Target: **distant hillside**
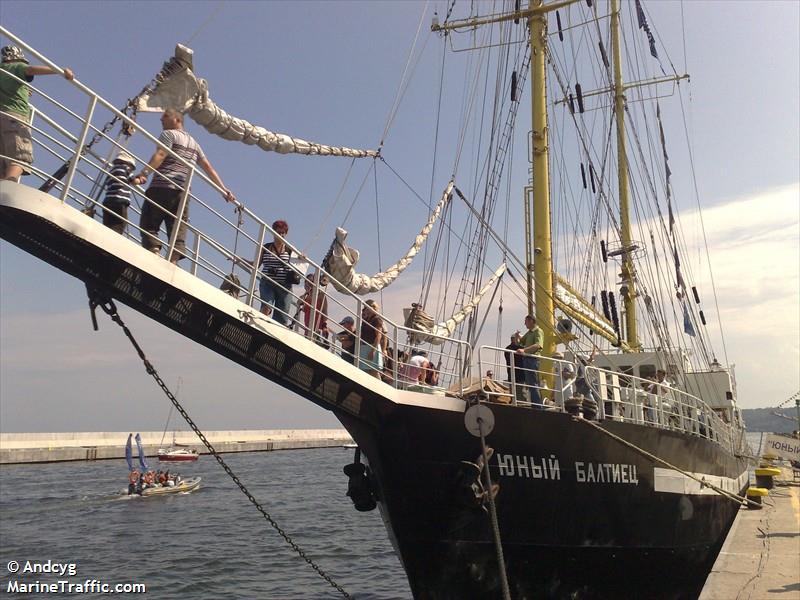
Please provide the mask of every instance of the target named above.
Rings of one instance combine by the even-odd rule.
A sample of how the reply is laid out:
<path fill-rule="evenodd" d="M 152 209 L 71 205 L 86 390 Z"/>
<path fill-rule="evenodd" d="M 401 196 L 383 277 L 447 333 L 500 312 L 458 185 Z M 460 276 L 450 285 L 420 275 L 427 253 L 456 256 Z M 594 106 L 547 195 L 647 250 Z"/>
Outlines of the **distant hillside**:
<path fill-rule="evenodd" d="M 743 409 L 742 413 L 748 432 L 765 432 L 788 433 L 798 429 L 796 407 L 794 407 L 779 409 L 770 408 L 760 409 Z M 782 418 L 774 414 L 775 411 L 789 418 Z"/>

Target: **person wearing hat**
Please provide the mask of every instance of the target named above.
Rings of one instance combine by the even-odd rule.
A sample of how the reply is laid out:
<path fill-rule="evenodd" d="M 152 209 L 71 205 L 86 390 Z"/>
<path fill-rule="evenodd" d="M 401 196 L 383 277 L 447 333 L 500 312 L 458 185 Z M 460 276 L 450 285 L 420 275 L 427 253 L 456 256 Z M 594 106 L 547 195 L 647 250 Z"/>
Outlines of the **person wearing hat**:
<path fill-rule="evenodd" d="M 30 88 L 23 82 L 32 82 L 35 75 L 62 74 L 68 80 L 73 80 L 75 74 L 68 68 L 61 70 L 48 66 L 31 66 L 20 48 L 11 45 L 0 48 L 0 115 L 0 172 L 4 180 L 18 181 L 21 175 L 30 173 L 29 167 L 33 161 L 33 151 L 30 126 L 31 110 L 29 102 Z"/>
<path fill-rule="evenodd" d="M 124 235 L 127 222 L 131 191 L 130 184 L 133 179 L 132 174 L 135 167 L 135 160 L 127 152 L 120 152 L 112 162 L 105 183 L 105 196 L 103 202 L 103 211 L 102 220 L 103 224 L 118 233 Z"/>
<path fill-rule="evenodd" d="M 339 324 L 344 329 L 336 335 L 341 345 L 341 357 L 347 362 L 354 365 L 355 333 L 355 320 L 350 316 L 346 316 Z"/>

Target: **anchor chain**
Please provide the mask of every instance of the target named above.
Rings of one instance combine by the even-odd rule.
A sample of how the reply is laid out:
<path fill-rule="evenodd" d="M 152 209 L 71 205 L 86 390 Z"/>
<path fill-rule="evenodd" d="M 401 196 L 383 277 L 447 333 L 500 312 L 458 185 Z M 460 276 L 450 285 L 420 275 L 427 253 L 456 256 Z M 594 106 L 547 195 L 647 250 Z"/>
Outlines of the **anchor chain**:
<path fill-rule="evenodd" d="M 353 598 L 337 583 L 298 546 L 292 539 L 277 523 L 250 492 L 224 460 L 197 426 L 177 399 L 171 392 L 134 337 L 132 333 L 120 317 L 115 304 L 111 298 L 105 297 L 97 290 L 90 288 L 87 284 L 87 291 L 94 330 L 98 330 L 95 315 L 95 310 L 98 306 L 121 328 L 133 346 L 144 365 L 147 372 L 156 382 L 180 414 L 219 464 L 246 497 L 292 549 L 299 556 L 324 580 L 346 598 Z"/>

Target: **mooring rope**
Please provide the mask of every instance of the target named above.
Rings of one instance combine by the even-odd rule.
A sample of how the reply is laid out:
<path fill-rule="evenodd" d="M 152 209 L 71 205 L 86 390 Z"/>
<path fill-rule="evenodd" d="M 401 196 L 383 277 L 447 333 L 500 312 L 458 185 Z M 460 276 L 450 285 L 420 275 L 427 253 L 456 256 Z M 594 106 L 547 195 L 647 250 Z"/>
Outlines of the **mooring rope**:
<path fill-rule="evenodd" d="M 696 481 L 701 484 L 701 487 L 707 487 L 733 501 L 740 503 L 745 503 L 754 507 L 761 508 L 759 504 L 739 495 L 723 489 L 707 481 L 703 478 L 699 478 L 693 474 L 682 469 L 662 459 L 603 428 L 597 423 L 584 419 L 577 419 L 593 427 L 623 444 L 631 448 L 654 461 L 659 463 L 682 474 L 687 477 Z"/>
<path fill-rule="evenodd" d="M 482 449 L 483 463 L 483 472 L 485 480 L 485 489 L 488 497 L 489 511 L 497 558 L 503 596 L 504 600 L 511 600 L 501 539 L 495 504 L 489 465 L 489 459 L 483 427 L 483 419 L 478 415 L 477 422 L 479 430 Z"/>
<path fill-rule="evenodd" d="M 156 382 L 210 453 L 238 487 L 264 518 L 304 561 L 322 578 L 346 598 L 353 598 L 306 554 L 277 523 L 250 492 L 215 449 L 206 437 L 200 430 L 167 386 L 146 356 L 130 330 L 122 320 L 112 299 L 103 296 L 96 290 L 87 287 L 92 318 L 96 330 L 97 326 L 94 314 L 94 309 L 99 306 L 114 322 L 120 326 L 141 359 L 148 374 L 152 376 Z"/>

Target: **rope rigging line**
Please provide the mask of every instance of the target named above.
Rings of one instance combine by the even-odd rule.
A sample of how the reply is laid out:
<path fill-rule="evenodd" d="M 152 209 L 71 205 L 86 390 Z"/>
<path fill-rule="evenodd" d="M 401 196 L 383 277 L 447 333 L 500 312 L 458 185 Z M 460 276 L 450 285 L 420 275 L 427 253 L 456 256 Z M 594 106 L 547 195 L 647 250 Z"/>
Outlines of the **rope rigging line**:
<path fill-rule="evenodd" d="M 513 70 L 521 73 L 519 88 L 523 85 L 528 72 L 529 58 L 529 47 L 527 44 L 517 50 L 514 60 L 510 59 L 512 46 L 506 45 L 504 54 L 497 60 L 497 65 L 491 111 L 485 110 L 481 112 L 481 122 L 478 126 L 479 138 L 475 148 L 480 148 L 484 129 L 483 116 L 489 111 L 491 118 L 488 148 L 480 166 L 476 164 L 480 160 L 478 149 L 475 155 L 476 165 L 474 172 L 483 174 L 476 180 L 472 193 L 473 197 L 478 197 L 478 189 L 483 181 L 483 201 L 480 213 L 487 223 L 492 221 L 500 190 L 500 180 L 504 172 L 510 152 L 520 95 L 510 101 L 507 107 L 504 99 L 508 97 L 510 82 L 503 75 L 513 62 Z M 467 298 L 472 296 L 481 284 L 481 266 L 485 261 L 488 233 L 480 223 L 476 223 L 466 255 L 463 273 L 454 302 L 457 307 Z M 473 313 L 467 321 L 459 326 L 459 332 L 466 326 L 468 338 L 476 338 L 479 314 Z M 483 106 L 489 103 L 489 76 L 487 63 L 486 74 L 483 78 L 484 86 Z M 502 44 L 512 29 L 511 23 L 500 29 Z M 506 114 L 505 123 L 501 131 L 501 116 L 505 110 Z M 480 79 L 476 73 L 476 82 Z"/>
<path fill-rule="evenodd" d="M 353 598 L 349 594 L 306 554 L 278 524 L 250 492 L 211 444 L 167 386 L 145 354 L 129 329 L 120 316 L 113 300 L 87 285 L 87 291 L 94 329 L 98 329 L 94 310 L 99 307 L 110 317 L 113 322 L 120 326 L 141 360 L 148 374 L 151 375 L 175 408 L 219 464 L 241 491 L 270 525 L 284 540 L 316 573 L 345 598 Z"/>
<path fill-rule="evenodd" d="M 188 40 L 185 45 L 187 46 L 191 46 L 192 41 L 208 26 L 219 13 L 222 9 L 224 5 L 224 0 L 220 0 L 217 5 L 217 6 L 201 25 L 197 29 Z"/>
<path fill-rule="evenodd" d="M 442 47 L 442 57 L 440 71 L 436 115 L 436 121 L 434 129 L 434 136 L 433 155 L 429 193 L 428 208 L 429 216 L 433 208 L 432 206 L 437 165 L 439 139 L 443 92 L 444 85 L 445 61 L 447 54 L 446 49 Z M 428 246 L 426 243 L 423 256 L 423 273 L 428 273 Z M 422 298 L 422 293 L 426 288 L 423 275 L 423 285 L 421 289 L 420 304 L 424 305 Z M 448 18 L 456 0 L 454 0 L 447 14 Z M 438 244 L 439 236 L 437 236 L 437 248 Z M 435 256 L 432 261 L 435 262 Z"/>
<path fill-rule="evenodd" d="M 800 390 L 799 390 L 790 396 L 780 404 L 775 407 L 776 409 L 781 408 L 791 402 L 797 400 L 800 396 Z"/>
<path fill-rule="evenodd" d="M 671 469 L 676 471 L 689 478 L 700 483 L 701 487 L 706 487 L 735 502 L 758 508 L 761 506 L 747 498 L 720 488 L 702 478 L 698 478 L 697 476 L 678 467 L 660 458 L 613 433 L 603 428 L 597 423 L 584 419 L 576 419 L 590 426 L 638 452 L 644 456 Z"/>
<path fill-rule="evenodd" d="M 428 8 L 429 0 L 427 0 L 422 11 L 415 36 L 399 83 L 395 99 L 390 109 L 386 124 L 378 147 L 379 152 L 383 147 L 390 128 L 397 114 L 398 109 L 406 90 L 408 89 L 408 84 L 419 62 L 427 44 L 428 36 L 422 49 L 419 54 L 407 81 L 406 76 L 413 57 L 424 19 L 426 13 Z"/>
<path fill-rule="evenodd" d="M 330 208 L 321 222 L 319 227 L 306 246 L 308 248 L 315 243 L 326 226 L 341 198 L 348 181 L 354 165 L 356 161 L 355 156 L 351 161 L 351 162 L 334 201 Z"/>
<path fill-rule="evenodd" d="M 584 146 L 584 151 L 591 167 L 593 152 L 589 149 L 595 147 L 586 141 L 587 128 L 581 125 L 586 117 L 573 115 L 579 135 L 579 137 Z M 558 82 L 561 86 L 565 97 L 569 94 L 568 90 L 561 75 L 562 68 L 559 64 L 558 54 L 554 52 L 548 54 L 548 59 Z M 605 198 L 605 194 L 601 191 L 601 201 L 606 202 L 608 213 L 617 229 L 613 211 Z M 598 36 L 602 38 L 597 15 L 595 10 L 595 26 Z M 590 266 L 588 259 L 585 264 L 587 270 L 586 274 L 579 278 L 581 281 L 589 279 L 588 270 Z M 576 52 L 574 43 L 571 40 L 572 55 L 574 60 Z M 604 181 L 605 169 L 604 166 L 601 170 L 601 181 Z M 582 45 L 584 41 L 584 36 L 582 33 L 579 44 Z M 595 48 L 593 56 L 598 57 L 597 53 Z M 705 353 L 701 345 L 699 347 L 701 352 Z M 606 66 L 607 77 L 609 72 Z M 569 69 L 571 73 L 575 69 Z M 652 153 L 652 144 L 650 147 Z M 604 153 L 604 161 L 606 155 Z M 587 252 L 591 252 L 590 248 Z M 569 39 L 572 40 L 572 35 Z M 575 65 L 575 60 L 572 64 Z"/>
<path fill-rule="evenodd" d="M 382 155 L 380 159 L 386 166 L 407 188 L 418 200 L 424 206 L 426 206 L 426 202 L 419 193 L 416 192 L 413 188 L 386 160 Z M 499 246 L 504 249 L 517 263 L 522 273 L 525 272 L 524 262 L 504 244 L 502 242 L 497 234 L 492 231 L 491 235 L 496 243 L 499 241 Z M 446 226 L 451 235 L 459 241 L 459 248 L 467 247 L 463 236 L 459 235 L 449 224 Z M 481 218 L 476 209 L 467 203 L 468 208 L 476 218 Z M 484 261 L 483 266 L 488 269 L 494 270 L 494 268 Z M 524 292 L 523 294 L 520 299 L 524 299 Z M 490 227 L 487 223 L 485 226 Z M 523 291 L 520 286 L 520 291 Z"/>
<path fill-rule="evenodd" d="M 694 155 L 687 125 L 687 121 L 682 94 L 679 87 L 678 89 L 685 133 L 690 164 L 690 169 L 695 199 L 698 207 L 698 212 L 709 271 L 712 287 L 712 292 L 715 305 L 721 343 L 726 364 L 729 364 L 726 342 L 722 326 L 722 322 L 713 270 L 711 266 L 710 255 L 708 248 L 708 240 L 704 222 L 702 209 L 700 203 L 700 197 L 694 160 Z"/>
<path fill-rule="evenodd" d="M 712 362 L 711 358 L 714 354 L 710 339 L 709 334 L 705 327 L 702 327 L 694 310 L 690 309 L 693 305 L 686 306 L 684 299 L 681 299 L 681 310 L 685 310 L 690 320 L 697 335 L 689 340 L 690 344 L 694 347 L 697 352 L 696 356 L 702 356 L 705 360 L 707 366 Z M 679 225 L 677 235 L 673 234 L 674 244 L 665 243 L 665 245 L 671 247 L 673 254 L 683 258 L 683 264 L 690 286 L 694 278 L 692 271 L 691 263 L 688 259 L 688 254 L 686 241 L 681 227 Z M 647 182 L 649 184 L 653 198 L 653 203 L 656 207 L 659 219 L 662 223 L 663 237 L 670 237 L 666 232 L 666 227 L 663 223 L 663 215 L 658 204 L 657 197 L 652 181 L 649 178 Z M 671 187 L 668 180 L 667 174 L 661 171 L 662 166 L 659 161 L 654 161 L 658 169 L 661 173 L 661 181 L 664 182 L 664 191 L 669 202 Z M 638 160 L 644 161 L 644 153 L 641 147 L 641 142 L 635 128 L 632 126 L 633 136 L 639 150 Z M 657 147 L 660 145 L 652 140 L 650 129 L 646 130 L 649 143 L 648 148 L 651 154 L 651 159 L 653 153 L 658 153 Z M 636 52 L 640 46 L 644 46 L 644 41 L 639 37 L 641 44 L 632 43 L 633 51 Z M 646 121 L 647 117 L 644 103 L 640 108 L 642 114 L 642 118 Z M 631 63 L 638 67 L 645 62 L 637 59 Z M 689 147 L 691 162 L 691 144 L 687 133 L 687 144 Z M 643 99 L 643 91 L 639 89 L 635 92 Z M 627 37 L 626 39 L 626 47 L 630 58 L 630 49 L 627 44 Z M 680 335 L 678 339 L 685 342 L 686 338 Z M 676 312 L 674 300 L 672 300 L 673 312 Z M 676 220 L 680 225 L 680 216 L 678 213 Z M 686 118 L 684 113 L 684 128 L 686 128 Z M 692 176 L 696 178 L 692 164 Z M 680 320 L 676 314 L 676 326 Z M 675 73 L 674 66 L 670 60 L 670 65 Z M 681 109 L 684 110 L 682 98 L 681 99 Z M 663 72 L 663 66 L 658 62 Z M 629 112 L 629 107 L 626 107 L 626 112 Z M 650 172 L 644 171 L 648 176 Z M 680 93 L 680 87 L 678 86 L 679 95 Z M 706 245 L 706 251 L 708 255 L 707 245 Z M 714 293 L 716 296 L 716 291 L 714 288 Z M 633 20 L 632 14 L 630 19 Z M 665 163 L 664 167 L 668 168 Z M 702 213 L 700 217 L 702 220 Z"/>
<path fill-rule="evenodd" d="M 381 241 L 380 214 L 380 206 L 378 194 L 377 169 L 373 169 L 373 174 L 375 198 L 376 229 L 377 252 L 378 266 L 379 271 L 383 272 L 381 250 L 382 245 Z M 380 300 L 382 306 L 383 304 L 383 287 L 380 291 Z"/>
<path fill-rule="evenodd" d="M 369 177 L 370 171 L 369 169 L 365 174 L 359 187 L 342 221 L 341 222 L 341 226 L 344 227 L 349 219 L 351 213 Z M 373 163 L 371 169 L 375 170 L 376 166 L 375 158 L 373 159 Z"/>

